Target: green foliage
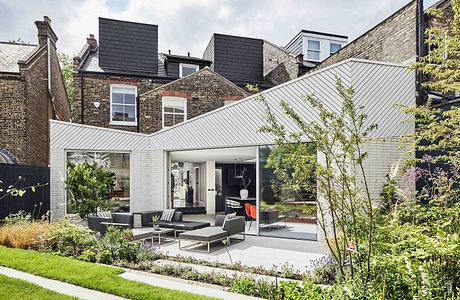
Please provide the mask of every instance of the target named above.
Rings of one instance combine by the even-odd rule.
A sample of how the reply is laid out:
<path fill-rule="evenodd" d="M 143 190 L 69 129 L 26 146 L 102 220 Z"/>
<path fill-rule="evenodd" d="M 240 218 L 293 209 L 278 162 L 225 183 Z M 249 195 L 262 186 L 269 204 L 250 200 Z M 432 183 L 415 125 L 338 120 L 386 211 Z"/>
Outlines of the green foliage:
<path fill-rule="evenodd" d="M 246 295 L 254 295 L 256 294 L 255 287 L 256 289 L 256 284 L 254 279 L 250 277 L 240 277 L 232 281 L 232 283 L 230 289 L 231 292 L 233 292 Z"/>
<path fill-rule="evenodd" d="M 70 223 L 67 219 L 64 219 L 55 225 L 51 227 L 49 231 L 45 234 L 44 239 L 45 239 L 44 250 L 64 256 L 70 256 L 77 257 L 81 255 L 87 248 L 96 246 L 97 242 L 96 238 L 90 229 L 82 226 Z"/>
<path fill-rule="evenodd" d="M 0 275 L 0 299 L 19 300 L 33 300 L 37 299 L 58 300 L 69 300 L 73 299 L 76 300 L 76 298 L 58 293 L 41 287 L 23 280 L 18 279 Z"/>
<path fill-rule="evenodd" d="M 426 44 L 430 50 L 428 55 L 420 58 L 420 61 L 412 65 L 411 68 L 416 70 L 427 76 L 428 80 L 423 83 L 425 87 L 436 91 L 440 91 L 444 93 L 459 91 L 460 89 L 460 32 L 460 4 L 458 0 L 451 0 L 450 2 L 455 16 L 449 21 L 441 10 L 435 9 L 431 9 L 429 12 L 434 19 L 433 23 L 444 23 L 446 26 L 435 26 L 427 29 L 425 33 Z"/>
<path fill-rule="evenodd" d="M 14 183 L 8 186 L 5 191 L 3 180 L 0 180 L 0 193 L 0 200 L 7 197 L 7 196 L 16 197 L 21 197 L 25 195 L 29 190 L 33 193 L 39 188 L 43 187 L 48 185 L 48 183 L 38 183 L 34 185 L 25 185 L 25 182 L 26 178 L 22 176 L 18 176 L 18 180 Z"/>
<path fill-rule="evenodd" d="M 31 214 L 28 214 L 24 211 L 22 210 L 16 213 L 10 214 L 6 217 L 5 216 L 4 222 L 3 220 L 4 225 L 26 225 L 31 223 L 32 222 L 32 218 Z"/>
<path fill-rule="evenodd" d="M 98 247 L 99 257 L 103 259 L 99 262 L 106 263 L 110 263 L 117 260 L 136 261 L 138 252 L 140 248 L 140 243 L 136 242 L 131 242 L 132 234 L 131 230 L 127 229 L 125 230 L 121 230 L 116 227 L 110 226 L 112 227 L 107 228 L 107 231 L 103 238 L 100 241 Z"/>
<path fill-rule="evenodd" d="M 114 185 L 114 180 L 115 174 L 95 164 L 90 164 L 86 163 L 80 164 L 75 164 L 71 162 L 68 162 L 67 167 L 67 180 L 65 181 L 67 188 L 70 192 L 72 197 L 71 201 L 72 207 L 79 215 L 82 219 L 86 219 L 89 214 L 96 213 L 98 208 L 105 209 L 108 207 L 108 200 L 110 188 Z"/>
<path fill-rule="evenodd" d="M 68 55 L 64 53 L 58 53 L 58 56 L 61 70 L 64 81 L 65 88 L 70 107 L 72 113 L 75 109 L 75 97 L 73 81 L 73 61 L 70 55 Z"/>
<path fill-rule="evenodd" d="M 374 228 L 374 207 L 371 200 L 366 174 L 363 163 L 367 155 L 362 149 L 362 145 L 377 126 L 373 124 L 367 124 L 367 115 L 363 112 L 364 108 L 355 106 L 353 99 L 355 93 L 352 87 L 345 87 L 339 78 L 336 78 L 336 89 L 342 100 L 342 106 L 339 112 L 332 111 L 325 107 L 319 99 L 312 94 L 305 97 L 305 105 L 309 105 L 318 112 L 319 121 L 306 121 L 285 101 L 280 101 L 280 107 L 284 114 L 298 126 L 299 130 L 290 131 L 278 120 L 270 107 L 261 95 L 260 99 L 265 107 L 266 114 L 265 119 L 266 125 L 261 127 L 260 131 L 274 135 L 278 150 L 270 153 L 268 162 L 280 179 L 296 191 L 301 189 L 317 193 L 324 201 L 318 202 L 319 215 L 318 222 L 324 233 L 326 243 L 337 264 L 341 277 L 346 276 L 346 266 L 348 264 L 352 277 L 356 270 L 365 270 L 366 274 L 370 274 L 370 264 L 372 252 Z M 322 161 L 318 160 L 316 152 L 320 155 Z M 312 143 L 305 143 L 306 139 Z"/>
<path fill-rule="evenodd" d="M 73 258 L 65 257 L 25 250 L 0 247 L 0 265 L 12 268 L 43 277 L 57 280 L 118 296 L 129 299 L 142 300 L 183 300 L 214 299 L 206 296 L 162 288 L 125 279 L 118 275 L 125 271 L 120 268 L 104 266 L 78 260 Z"/>

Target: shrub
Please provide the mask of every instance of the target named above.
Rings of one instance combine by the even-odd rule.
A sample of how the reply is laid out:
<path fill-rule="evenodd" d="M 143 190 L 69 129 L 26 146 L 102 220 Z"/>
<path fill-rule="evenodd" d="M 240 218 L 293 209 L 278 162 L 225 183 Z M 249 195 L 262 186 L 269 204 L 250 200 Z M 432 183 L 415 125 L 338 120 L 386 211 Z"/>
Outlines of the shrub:
<path fill-rule="evenodd" d="M 68 256 L 79 257 L 86 248 L 95 246 L 97 242 L 96 238 L 90 229 L 87 228 L 80 225 L 72 224 L 66 219 L 64 219 L 48 230 L 45 236 L 46 242 L 44 246 L 44 250 L 54 252 L 63 256 Z"/>
<path fill-rule="evenodd" d="M 132 232 L 129 230 L 121 230 L 115 227 L 109 227 L 105 235 L 99 242 L 98 248 L 100 252 L 105 252 L 99 257 L 102 257 L 104 261 L 99 261 L 103 263 L 108 263 L 107 260 L 108 260 L 107 253 L 110 253 L 110 261 L 119 261 L 123 260 L 127 261 L 132 262 L 137 260 L 137 256 L 140 248 L 140 243 L 131 241 L 132 236 Z"/>
<path fill-rule="evenodd" d="M 39 249 L 44 241 L 43 237 L 49 229 L 54 226 L 46 222 L 32 222 L 32 223 L 5 225 L 0 228 L 0 244 L 5 246 L 10 247 L 25 249 Z"/>
<path fill-rule="evenodd" d="M 324 257 L 317 259 L 312 262 L 312 269 L 310 272 L 312 279 L 315 283 L 324 284 L 331 284 L 335 282 L 337 274 L 337 267 L 333 259 L 329 257 Z"/>
<path fill-rule="evenodd" d="M 26 225 L 31 223 L 32 221 L 32 216 L 24 211 L 22 210 L 21 210 L 16 213 L 12 214 L 11 214 L 6 217 L 5 216 L 4 223 L 6 225 Z"/>
<path fill-rule="evenodd" d="M 255 295 L 256 289 L 256 283 L 254 279 L 250 277 L 244 276 L 245 277 L 240 277 L 233 280 L 232 285 L 231 283 L 230 291 L 233 292 L 250 296 Z"/>

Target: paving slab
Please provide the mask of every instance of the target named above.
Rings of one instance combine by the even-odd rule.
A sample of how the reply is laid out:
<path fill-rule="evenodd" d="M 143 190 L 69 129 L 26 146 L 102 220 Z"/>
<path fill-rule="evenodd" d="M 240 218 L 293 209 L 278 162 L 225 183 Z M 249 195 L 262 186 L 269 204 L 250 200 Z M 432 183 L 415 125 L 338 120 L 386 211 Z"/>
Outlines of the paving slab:
<path fill-rule="evenodd" d="M 79 299 L 90 300 L 98 299 L 99 300 L 124 300 L 125 298 L 120 297 L 97 291 L 81 287 L 71 284 L 63 282 L 56 280 L 45 278 L 20 271 L 13 269 L 0 266 L 0 274 L 10 277 L 20 279 L 47 289 L 63 294 L 79 298 Z"/>

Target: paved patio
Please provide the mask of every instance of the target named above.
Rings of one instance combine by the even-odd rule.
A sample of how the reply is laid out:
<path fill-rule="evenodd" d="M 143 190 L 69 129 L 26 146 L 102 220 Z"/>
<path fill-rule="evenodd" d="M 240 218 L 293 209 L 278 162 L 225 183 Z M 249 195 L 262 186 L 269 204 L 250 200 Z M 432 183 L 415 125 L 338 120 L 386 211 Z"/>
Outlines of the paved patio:
<path fill-rule="evenodd" d="M 286 263 L 299 271 L 304 271 L 310 267 L 311 261 L 322 257 L 327 253 L 325 246 L 321 242 L 286 239 L 256 236 L 247 236 L 245 241 L 232 239 L 231 244 L 228 248 L 231 258 L 233 262 L 240 262 L 245 265 L 255 267 L 261 266 L 270 269 L 275 265 L 279 270 Z M 193 247 L 192 250 L 179 250 L 178 241 L 161 244 L 160 250 L 164 253 L 175 256 L 183 256 L 223 263 L 232 263 L 223 243 L 217 242 L 212 244 L 210 253 L 204 252 L 208 249 L 206 245 Z M 191 242 L 183 241 L 184 246 Z"/>

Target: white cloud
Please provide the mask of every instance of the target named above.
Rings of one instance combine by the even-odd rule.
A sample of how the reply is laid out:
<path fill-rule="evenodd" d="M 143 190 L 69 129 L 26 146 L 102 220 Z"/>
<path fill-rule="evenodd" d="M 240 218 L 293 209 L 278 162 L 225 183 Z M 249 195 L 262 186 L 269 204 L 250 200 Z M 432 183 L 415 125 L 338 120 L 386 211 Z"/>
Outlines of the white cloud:
<path fill-rule="evenodd" d="M 263 38 L 284 46 L 300 29 L 306 29 L 348 35 L 350 40 L 355 38 L 407 3 L 409 0 L 321 0 L 287 0 L 283 1 L 269 0 L 254 0 L 250 1 L 240 0 L 196 0 L 192 1 L 180 0 L 169 1 L 159 0 L 134 0 L 118 1 L 116 6 L 109 0 L 55 1 L 49 0 L 31 1 L 0 0 L 0 19 L 2 23 L 0 27 L 0 36 L 3 41 L 20 38 L 36 43 L 36 32 L 33 21 L 48 15 L 52 20 L 52 25 L 59 38 L 58 46 L 61 51 L 75 55 L 84 44 L 86 36 L 90 33 L 98 34 L 98 17 L 105 17 L 159 25 L 159 50 L 165 52 L 169 49 L 178 54 L 189 52 L 195 56 L 201 56 L 211 36 L 215 32 Z M 436 0 L 426 0 L 427 4 L 431 4 Z"/>

